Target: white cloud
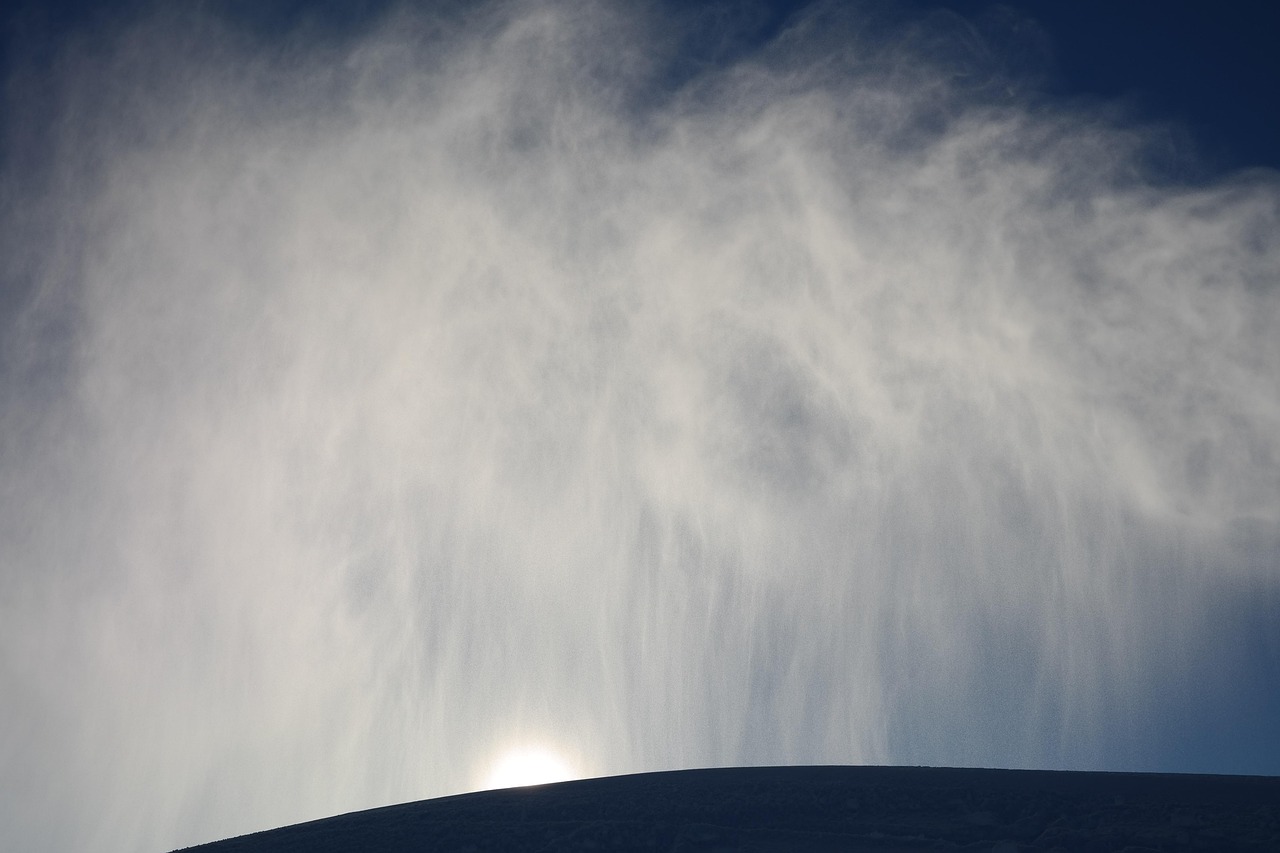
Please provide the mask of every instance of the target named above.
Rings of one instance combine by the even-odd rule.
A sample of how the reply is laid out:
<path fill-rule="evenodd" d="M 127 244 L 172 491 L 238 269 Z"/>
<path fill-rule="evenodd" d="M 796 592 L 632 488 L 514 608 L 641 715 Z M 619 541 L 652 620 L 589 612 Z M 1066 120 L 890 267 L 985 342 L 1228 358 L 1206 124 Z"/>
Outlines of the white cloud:
<path fill-rule="evenodd" d="M 448 24 L 405 16 L 354 44 L 268 48 L 211 21 L 151 21 L 66 60 L 44 157 L 13 158 L 5 175 L 3 280 L 25 307 L 3 321 L 0 619 L 5 818 L 21 847 L 167 848 L 332 813 L 458 791 L 512 728 L 576 743 L 591 774 L 740 762 L 925 762 L 1105 766 L 1108 714 L 1146 701 L 1151 669 L 1195 652 L 1203 599 L 1215 578 L 1264 581 L 1280 523 L 1280 311 L 1276 180 L 1263 173 L 1208 187 L 1161 187 L 1141 178 L 1141 131 L 1093 116 L 991 99 L 903 48 L 859 43 L 856 20 L 798 28 L 729 67 L 710 67 L 674 93 L 661 91 L 673 33 L 618 9 L 516 3 Z"/>

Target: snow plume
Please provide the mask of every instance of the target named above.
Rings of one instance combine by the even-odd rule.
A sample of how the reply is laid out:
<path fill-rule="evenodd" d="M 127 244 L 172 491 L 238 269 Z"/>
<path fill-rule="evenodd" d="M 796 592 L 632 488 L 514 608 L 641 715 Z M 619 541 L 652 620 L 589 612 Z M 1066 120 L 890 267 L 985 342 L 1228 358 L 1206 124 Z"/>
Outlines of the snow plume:
<path fill-rule="evenodd" d="M 3 183 L 0 466 L 0 810 L 14 849 L 157 850 L 350 810 L 475 788 L 497 743 L 554 742 L 587 774 L 726 764 L 871 762 L 1142 769 L 1162 760 L 1139 727 L 1182 698 L 1211 633 L 1232 634 L 1228 605 L 1274 601 L 1280 538 L 1280 196 L 1274 174 L 1245 174 L 1210 186 L 1162 185 L 1144 166 L 1153 135 L 1097 108 L 1059 106 L 1018 88 L 957 21 L 871 27 L 859 14 L 810 13 L 761 43 L 628 4 L 513 3 L 435 16 L 401 10 L 357 37 L 296 31 L 268 40 L 220 19 L 161 14 L 67 43 L 48 82 L 14 76 Z"/>

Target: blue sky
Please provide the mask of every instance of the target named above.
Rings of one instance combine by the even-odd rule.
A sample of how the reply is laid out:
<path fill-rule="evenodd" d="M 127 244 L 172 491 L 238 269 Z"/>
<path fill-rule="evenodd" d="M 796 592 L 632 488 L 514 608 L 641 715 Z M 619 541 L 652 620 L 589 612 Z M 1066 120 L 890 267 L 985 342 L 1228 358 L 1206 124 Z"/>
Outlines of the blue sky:
<path fill-rule="evenodd" d="M 1275 57 L 1263 47 L 1276 13 L 1164 4 L 485 4 L 223 3 L 174 10 L 129 3 L 6 6 L 0 229 L 0 821 L 20 849 L 164 849 L 329 814 L 476 788 L 512 753 L 551 755 L 583 775 L 727 764 L 872 763 L 1280 774 L 1280 249 Z"/>
<path fill-rule="evenodd" d="M 908 17 L 944 9 L 955 13 L 1010 53 L 1006 61 L 1043 76 L 1038 82 L 1052 96 L 1122 99 L 1139 115 L 1189 128 L 1200 161 L 1206 160 L 1214 170 L 1280 164 L 1280 123 L 1266 106 L 1280 68 L 1269 40 L 1280 13 L 1266 4 L 1234 3 L 1218 9 L 1192 2 L 1136 2 L 1117 4 L 1096 0 L 993 3 L 980 0 L 951 0 L 935 3 L 867 4 L 885 15 Z M 330 33 L 350 33 L 366 25 L 391 5 L 385 0 L 277 0 L 267 3 L 226 1 L 214 4 L 260 31 L 277 34 L 318 18 Z M 67 32 L 94 27 L 94 22 L 118 17 L 120 9 L 140 8 L 140 3 L 87 3 L 70 0 L 42 3 L 17 1 L 6 4 L 7 50 L 18 35 L 56 42 Z M 767 37 L 810 2 L 764 2 L 756 4 L 692 4 L 709 10 L 754 7 L 755 33 Z"/>
<path fill-rule="evenodd" d="M 1280 67 L 1267 35 L 1277 27 L 1279 12 L 1265 4 L 1236 3 L 1220 9 L 1189 2 L 1071 2 L 1067 0 L 997 3 L 980 0 L 941 0 L 935 3 L 864 3 L 881 18 L 903 20 L 950 13 L 957 16 L 956 27 L 971 27 L 998 55 L 998 61 L 1037 92 L 1051 98 L 1087 98 L 1121 105 L 1130 116 L 1166 125 L 1173 169 L 1193 177 L 1257 166 L 1280 165 L 1280 122 L 1267 107 Z M 334 38 L 353 37 L 395 5 L 384 0 L 278 0 L 261 4 L 225 0 L 211 5 L 243 25 L 271 39 L 310 26 Z M 6 54 L 49 51 L 70 33 L 83 33 L 147 7 L 139 2 L 87 3 L 74 0 L 40 3 L 15 0 L 5 5 Z M 745 49 L 776 32 L 813 3 L 789 2 L 669 4 L 681 13 L 736 20 L 739 33 L 734 49 Z M 715 54 L 726 46 L 711 35 L 712 49 L 705 43 L 691 52 Z"/>

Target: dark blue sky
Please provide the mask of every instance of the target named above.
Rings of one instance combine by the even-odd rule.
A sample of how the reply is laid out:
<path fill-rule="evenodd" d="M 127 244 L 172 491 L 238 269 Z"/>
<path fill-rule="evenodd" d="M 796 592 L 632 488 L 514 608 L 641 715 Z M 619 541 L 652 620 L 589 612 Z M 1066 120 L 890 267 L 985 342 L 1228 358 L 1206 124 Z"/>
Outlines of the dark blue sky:
<path fill-rule="evenodd" d="M 1014 77 L 1033 76 L 1048 96 L 1116 100 L 1135 118 L 1170 124 L 1170 154 L 1175 169 L 1212 174 L 1254 166 L 1280 167 L 1280 111 L 1275 108 L 1275 92 L 1280 80 L 1280 51 L 1275 50 L 1274 35 L 1280 28 L 1280 8 L 1274 4 L 1088 0 L 1041 0 L 1001 3 L 984 0 L 941 0 L 931 2 L 865 4 L 890 20 L 951 11 L 990 43 Z M 44 54 L 68 32 L 89 33 L 123 11 L 147 5 L 135 0 L 107 3 L 66 0 L 14 0 L 3 7 L 5 62 L 14 50 Z M 252 30 L 274 36 L 302 25 L 316 26 L 337 36 L 355 30 L 392 4 L 384 0 L 219 0 L 205 5 L 228 10 Z M 782 2 L 697 4 L 709 22 L 727 16 L 726 7 L 738 21 L 752 20 L 757 38 L 767 38 L 811 2 L 788 0 Z M 688 13 L 689 2 L 670 3 Z"/>
<path fill-rule="evenodd" d="M 1050 90 L 1129 99 L 1138 113 L 1155 119 L 1186 123 L 1205 157 L 1222 168 L 1256 165 L 1280 166 L 1280 111 L 1275 109 L 1275 89 L 1280 80 L 1280 57 L 1274 47 L 1274 35 L 1280 22 L 1280 7 L 1266 3 L 1205 4 L 1172 2 L 1078 3 L 1062 0 L 1020 4 L 1026 12 L 1040 20 L 1055 44 L 1056 74 Z"/>

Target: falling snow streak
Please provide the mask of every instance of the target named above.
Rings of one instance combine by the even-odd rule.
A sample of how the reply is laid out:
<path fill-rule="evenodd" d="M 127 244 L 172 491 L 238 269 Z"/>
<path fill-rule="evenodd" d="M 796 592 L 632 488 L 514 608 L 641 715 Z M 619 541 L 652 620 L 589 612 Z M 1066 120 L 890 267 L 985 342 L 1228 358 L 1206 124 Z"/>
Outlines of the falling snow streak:
<path fill-rule="evenodd" d="M 879 762 L 1130 769 L 1160 763 L 1148 722 L 1185 699 L 1210 642 L 1235 615 L 1275 601 L 1280 540 L 1280 196 L 1273 174 L 1248 174 L 1214 186 L 1166 186 L 1144 177 L 1144 131 L 1077 108 L 1031 105 L 962 73 L 964 51 L 919 52 L 928 38 L 861 40 L 858 18 L 804 19 L 738 59 L 676 74 L 676 25 L 610 5 L 493 5 L 452 20 L 402 14 L 360 38 L 264 44 L 216 21 L 173 13 L 116 29 L 86 50 L 69 50 L 46 89 L 16 92 L 14 109 L 53 113 L 6 165 L 0 255 L 7 307 L 0 329 L 0 803 L 11 842 L 23 849 L 163 849 L 338 812 L 476 788 L 501 744 L 554 740 L 583 775 L 720 764 Z"/>

